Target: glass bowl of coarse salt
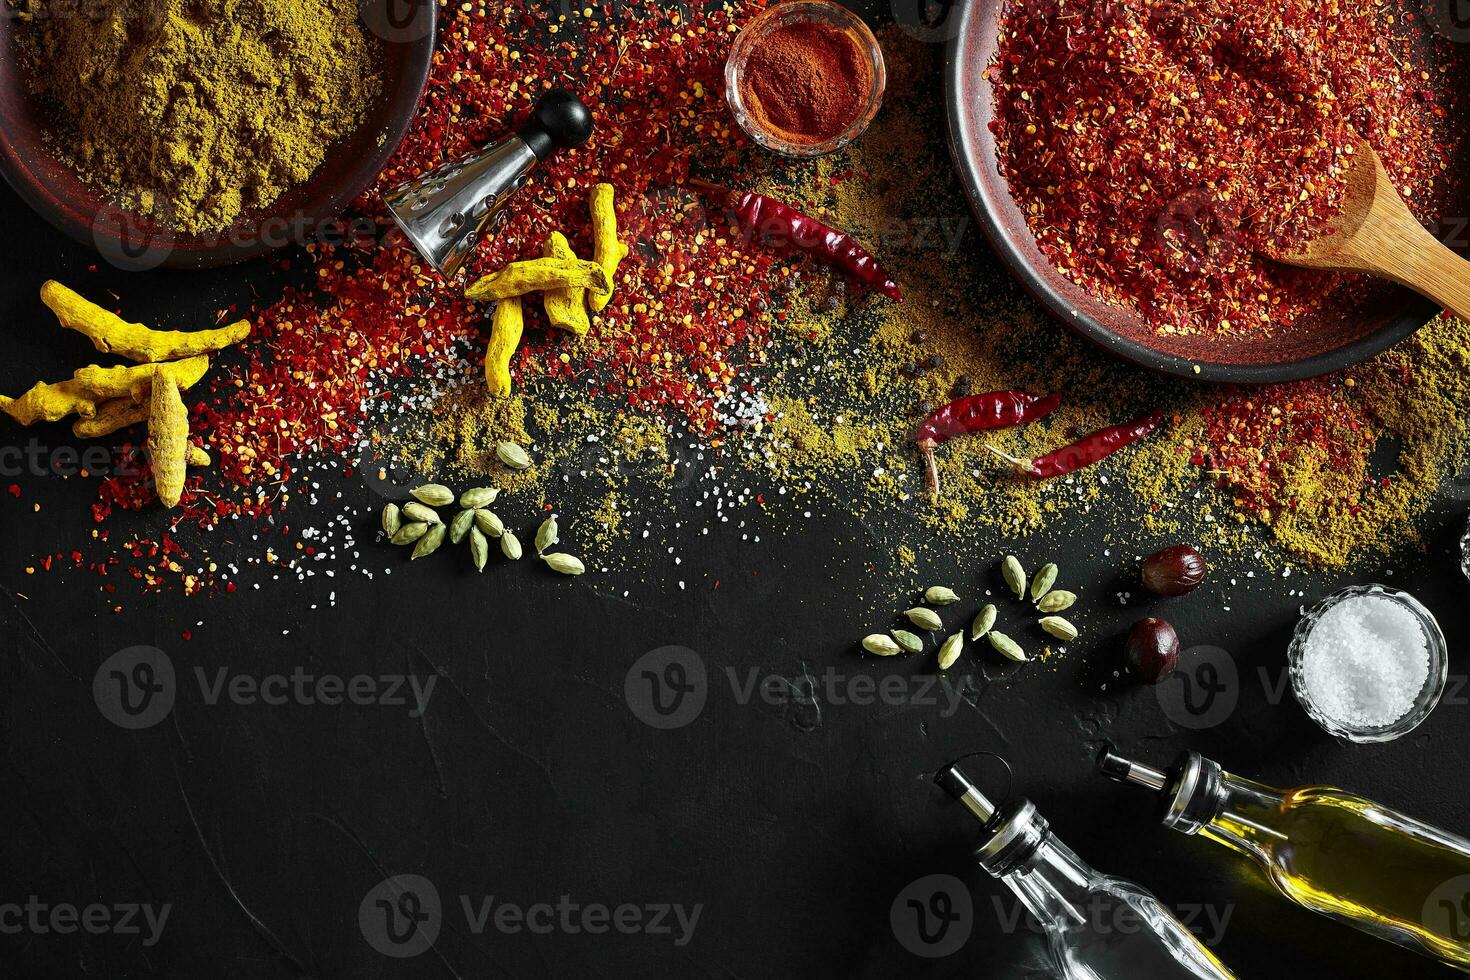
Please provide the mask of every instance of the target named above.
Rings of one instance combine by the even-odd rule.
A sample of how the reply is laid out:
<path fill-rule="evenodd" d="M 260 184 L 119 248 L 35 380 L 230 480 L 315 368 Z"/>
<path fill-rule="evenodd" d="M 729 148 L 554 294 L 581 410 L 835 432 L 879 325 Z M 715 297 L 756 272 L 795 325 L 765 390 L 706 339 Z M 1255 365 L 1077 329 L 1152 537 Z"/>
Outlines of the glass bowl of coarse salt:
<path fill-rule="evenodd" d="M 1297 627 L 1287 656 L 1293 692 L 1308 715 L 1329 733 L 1356 743 L 1386 742 L 1399 737 L 1419 726 L 1439 702 L 1447 681 L 1448 653 L 1443 633 L 1433 615 L 1408 593 L 1379 585 L 1349 587 L 1326 598 L 1307 612 Z"/>

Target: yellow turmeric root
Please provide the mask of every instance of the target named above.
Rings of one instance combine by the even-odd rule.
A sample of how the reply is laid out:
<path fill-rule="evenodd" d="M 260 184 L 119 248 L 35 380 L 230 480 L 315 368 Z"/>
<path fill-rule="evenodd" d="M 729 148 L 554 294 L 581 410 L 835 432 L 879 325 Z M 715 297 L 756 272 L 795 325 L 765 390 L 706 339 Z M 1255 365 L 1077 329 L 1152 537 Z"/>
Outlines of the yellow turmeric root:
<path fill-rule="evenodd" d="M 96 414 L 90 418 L 79 418 L 72 426 L 73 435 L 80 439 L 90 439 L 103 437 L 146 420 L 149 414 L 149 406 L 146 401 L 141 404 L 129 396 L 109 400 L 99 405 Z"/>
<path fill-rule="evenodd" d="M 0 409 L 24 426 L 28 426 L 37 421 L 56 421 L 74 412 L 88 419 L 96 414 L 98 403 L 104 399 L 73 380 L 53 384 L 39 383 L 19 398 L 0 396 Z"/>
<path fill-rule="evenodd" d="M 135 378 L 130 388 L 130 394 L 99 403 L 95 416 L 80 418 L 72 425 L 73 435 L 80 439 L 91 439 L 103 437 L 148 420 L 151 395 L 151 376 L 147 378 Z M 203 376 L 195 377 L 193 362 L 186 362 L 190 364 L 189 372 L 174 371 L 173 375 L 181 391 L 191 388 Z"/>
<path fill-rule="evenodd" d="M 561 290 L 549 290 L 543 293 L 544 308 L 549 322 L 554 327 L 572 332 L 577 336 L 584 336 L 590 331 L 590 320 L 587 312 L 585 288 L 569 287 Z M 564 234 L 554 231 L 547 237 L 544 253 L 547 258 L 575 261 L 577 257 Z"/>
<path fill-rule="evenodd" d="M 192 332 L 154 330 L 140 324 L 127 322 L 55 281 L 47 281 L 41 289 L 41 299 L 54 313 L 63 327 L 77 331 L 88 337 L 99 352 L 116 354 L 141 364 L 174 360 L 217 351 L 239 342 L 248 336 L 251 328 L 248 322 L 242 321 L 225 327 Z"/>
<path fill-rule="evenodd" d="M 488 346 L 485 365 L 487 385 L 492 396 L 508 397 L 511 393 L 510 362 L 522 338 L 524 325 L 521 299 L 515 297 L 506 297 L 498 301 L 493 315 L 491 336 Z"/>
<path fill-rule="evenodd" d="M 466 298 L 478 301 L 488 301 L 521 296 L 531 292 L 556 290 L 570 288 L 609 289 L 608 280 L 603 268 L 596 262 L 542 258 L 511 263 L 504 268 L 473 283 L 466 291 Z"/>
<path fill-rule="evenodd" d="M 606 183 L 598 183 L 591 189 L 590 202 L 594 249 L 594 261 L 604 270 L 607 281 L 606 287 L 590 287 L 587 295 L 589 304 L 593 312 L 600 312 L 608 305 L 613 295 L 613 285 L 620 262 L 629 254 L 630 247 L 619 240 L 613 185 Z"/>
<path fill-rule="evenodd" d="M 176 383 L 161 365 L 156 368 L 152 384 L 147 449 L 158 497 L 165 507 L 172 508 L 178 505 L 183 493 L 190 450 L 188 439 L 188 416 Z"/>
<path fill-rule="evenodd" d="M 186 390 L 198 382 L 208 369 L 211 360 L 205 355 L 197 355 L 188 359 L 156 364 L 146 364 L 133 367 L 101 367 L 94 365 L 79 369 L 74 376 L 74 380 L 102 394 L 105 400 L 115 397 L 131 396 L 140 401 L 144 400 L 139 390 L 146 392 L 160 372 L 181 390 Z"/>
<path fill-rule="evenodd" d="M 78 438 L 84 439 L 99 438 L 147 420 L 151 413 L 151 385 L 149 397 L 142 405 L 129 398 L 112 400 L 103 404 L 93 419 L 78 420 L 73 426 L 73 434 Z M 191 444 L 189 448 L 188 465 L 192 467 L 207 467 L 212 465 L 212 458 L 207 451 Z"/>
<path fill-rule="evenodd" d="M 22 425 L 30 425 L 38 421 L 54 422 L 74 413 L 87 420 L 95 418 L 104 402 L 133 395 L 135 385 L 149 383 L 155 372 L 160 371 L 180 389 L 191 387 L 201 379 L 209 366 L 209 356 L 200 355 L 164 364 L 106 368 L 93 365 L 77 371 L 71 380 L 53 384 L 39 383 L 19 398 L 11 399 L 0 395 L 0 409 Z"/>

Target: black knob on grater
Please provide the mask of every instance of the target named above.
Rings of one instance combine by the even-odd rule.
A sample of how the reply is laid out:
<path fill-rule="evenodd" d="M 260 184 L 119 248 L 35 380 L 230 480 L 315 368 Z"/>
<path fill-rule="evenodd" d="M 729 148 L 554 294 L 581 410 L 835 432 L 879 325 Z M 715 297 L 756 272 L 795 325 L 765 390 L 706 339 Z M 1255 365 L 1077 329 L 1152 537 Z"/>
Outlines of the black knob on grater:
<path fill-rule="evenodd" d="M 558 149 L 570 149 L 585 143 L 594 131 L 591 111 L 579 97 L 564 90 L 552 90 L 540 99 L 529 121 L 518 134 L 531 149 L 539 161 L 543 161 Z"/>

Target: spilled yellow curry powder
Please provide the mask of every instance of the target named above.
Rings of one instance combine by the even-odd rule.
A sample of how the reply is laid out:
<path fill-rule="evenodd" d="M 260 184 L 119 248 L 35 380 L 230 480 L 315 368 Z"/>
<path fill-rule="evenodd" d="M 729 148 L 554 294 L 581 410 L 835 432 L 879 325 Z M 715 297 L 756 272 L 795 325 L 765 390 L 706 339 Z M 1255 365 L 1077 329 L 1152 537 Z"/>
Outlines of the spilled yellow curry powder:
<path fill-rule="evenodd" d="M 983 244 L 945 154 L 933 48 L 892 30 L 883 38 L 891 79 L 885 109 L 860 141 L 836 154 L 801 164 L 752 153 L 749 171 L 728 176 L 731 183 L 769 193 L 855 235 L 881 257 L 905 290 L 902 305 L 855 293 L 841 278 L 808 262 L 787 263 L 771 310 L 771 347 L 752 353 L 750 373 L 767 410 L 757 423 L 704 443 L 675 434 L 666 423 L 578 398 L 563 380 L 523 379 L 518 398 L 494 404 L 466 389 L 442 398 L 425 429 L 402 446 L 425 470 L 492 474 L 544 505 L 579 512 L 601 547 L 645 524 L 622 518 L 676 512 L 701 494 L 689 484 L 714 467 L 728 485 L 778 487 L 795 509 L 850 512 L 882 543 L 893 575 L 911 575 L 925 549 L 970 547 L 978 556 L 999 553 L 1005 540 L 1038 532 L 1060 514 L 1087 514 L 1092 544 L 1191 541 L 1216 557 L 1245 554 L 1258 564 L 1304 563 L 1328 569 L 1412 543 L 1442 481 L 1463 463 L 1470 443 L 1470 326 L 1438 319 L 1414 338 L 1346 375 L 1313 383 L 1333 392 L 1374 437 L 1400 444 L 1390 475 L 1343 470 L 1309 447 L 1267 446 L 1262 455 L 1297 504 L 1269 512 L 1245 505 L 1240 473 L 1218 472 L 1193 460 L 1212 455 L 1207 414 L 1234 395 L 1222 389 L 1154 376 L 1099 352 L 1047 315 L 1015 285 Z M 962 379 L 972 392 L 1011 388 L 1065 392 L 1064 405 L 1050 418 L 1019 430 L 956 438 L 938 450 L 945 495 L 937 506 L 928 502 L 911 434 L 929 410 L 953 398 Z M 1070 478 L 1041 483 L 1018 479 L 986 449 L 987 442 L 1018 457 L 1045 453 L 1089 431 L 1159 408 L 1170 418 L 1158 435 Z M 502 437 L 534 444 L 542 462 L 528 474 L 505 474 L 493 459 L 493 446 Z M 771 523 L 784 519 L 768 494 L 758 514 Z M 567 477 L 586 474 L 580 490 Z"/>

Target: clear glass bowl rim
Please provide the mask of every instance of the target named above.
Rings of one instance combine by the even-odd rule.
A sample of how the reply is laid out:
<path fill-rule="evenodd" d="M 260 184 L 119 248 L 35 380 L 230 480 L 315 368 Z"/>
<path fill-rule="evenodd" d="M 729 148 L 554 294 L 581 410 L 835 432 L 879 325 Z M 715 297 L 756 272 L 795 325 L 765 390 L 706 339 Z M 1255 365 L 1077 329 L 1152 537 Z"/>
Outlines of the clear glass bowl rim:
<path fill-rule="evenodd" d="M 1461 549 L 1460 562 L 1461 570 L 1468 580 L 1470 580 L 1470 517 L 1467 517 L 1466 526 L 1461 538 Z"/>
<path fill-rule="evenodd" d="M 1288 664 L 1293 694 L 1306 713 L 1329 734 L 1360 744 L 1387 742 L 1411 732 L 1425 720 L 1437 705 L 1445 689 L 1448 673 L 1448 647 L 1442 631 L 1434 615 L 1409 593 L 1379 584 L 1346 587 L 1325 597 L 1309 609 L 1296 626 L 1288 652 Z M 1326 612 L 1344 600 L 1360 596 L 1382 596 L 1398 602 L 1415 614 L 1424 629 L 1431 662 L 1425 684 L 1409 712 L 1391 724 L 1374 728 L 1356 729 L 1330 717 L 1318 708 L 1307 693 L 1303 673 L 1306 639 L 1311 630 Z"/>
<path fill-rule="evenodd" d="M 886 67 L 881 47 L 872 31 L 858 14 L 830 0 L 780 0 L 751 19 L 742 29 L 732 45 L 725 67 L 726 101 L 739 126 L 752 140 L 769 150 L 789 157 L 808 158 L 824 155 L 849 144 L 866 130 L 881 108 L 886 89 Z M 873 92 L 868 107 L 846 131 L 829 141 L 818 144 L 794 144 L 759 127 L 745 107 L 740 94 L 740 82 L 744 64 L 761 33 L 776 24 L 814 19 L 824 20 L 851 31 L 858 36 L 873 67 Z"/>

